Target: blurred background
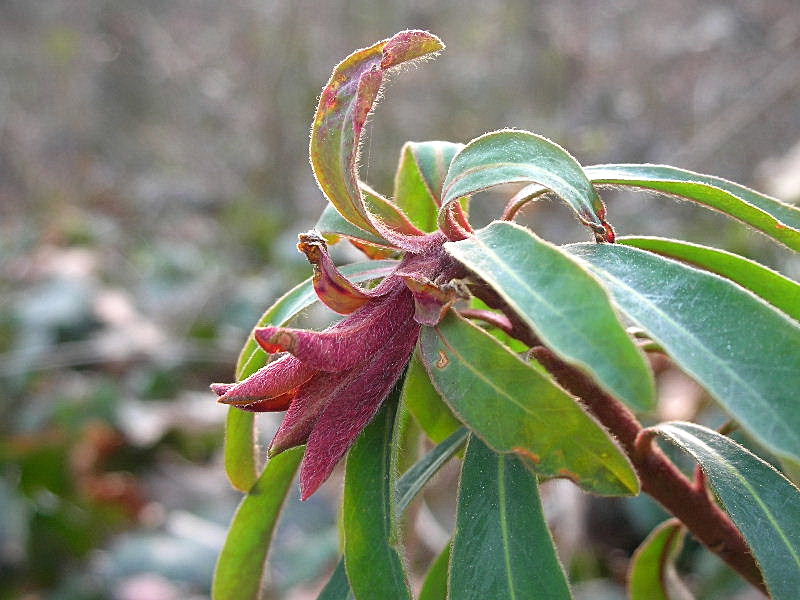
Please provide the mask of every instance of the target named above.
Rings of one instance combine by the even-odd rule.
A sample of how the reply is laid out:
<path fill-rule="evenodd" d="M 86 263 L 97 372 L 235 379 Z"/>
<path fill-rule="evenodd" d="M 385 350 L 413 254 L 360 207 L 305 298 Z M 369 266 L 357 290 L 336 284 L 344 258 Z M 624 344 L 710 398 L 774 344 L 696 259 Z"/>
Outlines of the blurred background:
<path fill-rule="evenodd" d="M 687 0 L 393 2 L 326 0 L 171 0 L 2 0 L 0 4 L 0 549 L 0 598 L 158 600 L 208 597 L 214 563 L 239 496 L 229 487 L 220 461 L 224 412 L 206 386 L 231 379 L 238 350 L 261 311 L 310 272 L 294 247 L 297 233 L 311 227 L 325 204 L 307 165 L 308 130 L 318 94 L 335 63 L 351 51 L 409 27 L 430 29 L 449 46 L 438 60 L 395 77 L 370 126 L 361 175 L 388 195 L 399 150 L 404 140 L 466 140 L 507 125 L 543 133 L 568 149 L 582 162 L 664 162 L 733 179 L 790 201 L 800 200 L 800 8 L 795 0 L 741 0 L 699 3 Z M 626 561 L 643 536 L 663 515 L 647 501 L 593 501 L 561 481 L 544 486 L 545 499 L 578 598 L 621 598 Z M 788 252 L 717 214 L 650 195 L 605 193 L 617 233 L 669 235 L 728 248 L 800 278 L 800 264 Z M 292 498 L 275 545 L 266 598 L 312 599 L 336 560 L 339 481 L 333 480 L 306 504 Z M 449 534 L 447 493 L 457 474 L 444 472 L 415 518 L 409 560 L 417 576 Z M 753 598 L 715 558 L 691 545 L 687 553 L 698 598 Z M 588 236 L 561 205 L 550 202 L 527 210 L 524 221 L 553 241 L 585 240 Z M 706 400 L 690 381 L 667 369 L 661 377 L 662 417 L 693 417 Z M 497 197 L 474 203 L 478 222 L 498 215 Z M 261 426 L 267 436 L 279 417 L 262 417 Z"/>

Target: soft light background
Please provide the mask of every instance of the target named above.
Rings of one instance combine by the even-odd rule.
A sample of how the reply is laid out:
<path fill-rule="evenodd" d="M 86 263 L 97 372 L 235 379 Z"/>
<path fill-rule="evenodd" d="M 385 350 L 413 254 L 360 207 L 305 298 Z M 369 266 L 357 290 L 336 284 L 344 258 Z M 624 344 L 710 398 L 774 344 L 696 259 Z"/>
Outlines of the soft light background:
<path fill-rule="evenodd" d="M 542 133 L 568 148 L 581 162 L 663 162 L 727 177 L 791 201 L 800 200 L 800 8 L 795 0 L 687 1 L 450 1 L 432 2 L 199 0 L 151 1 L 95 0 L 5 1 L 0 4 L 0 512 L 0 598 L 158 600 L 207 597 L 213 565 L 238 497 L 227 485 L 220 459 L 224 410 L 207 390 L 209 382 L 230 380 L 237 351 L 262 309 L 310 271 L 294 247 L 296 234 L 311 227 L 324 204 L 307 164 L 308 129 L 317 96 L 335 63 L 350 51 L 406 28 L 426 28 L 441 36 L 449 47 L 438 60 L 396 76 L 370 125 L 371 139 L 363 146 L 363 176 L 388 194 L 398 151 L 405 140 L 466 140 L 508 125 Z M 658 515 L 648 503 L 596 503 L 576 495 L 569 484 L 550 485 L 551 513 L 579 598 L 619 598 L 626 558 Z M 620 233 L 670 234 L 735 250 L 798 277 L 800 266 L 788 253 L 712 212 L 644 195 L 607 193 L 610 217 Z M 339 482 L 333 481 L 308 503 L 289 505 L 266 592 L 268 598 L 312 599 L 337 553 L 336 506 Z M 446 504 L 435 492 L 417 518 L 410 559 L 417 573 L 446 536 Z M 587 238 L 562 206 L 547 204 L 528 210 L 524 220 L 553 241 Z M 695 549 L 693 569 L 705 575 L 694 582 L 700 598 L 735 598 L 735 582 L 717 562 Z M 661 380 L 669 416 L 691 415 L 703 398 L 688 381 L 669 371 Z M 490 220 L 498 208 L 487 199 L 475 217 Z M 444 473 L 439 488 L 453 487 L 453 474 Z M 266 435 L 276 421 L 263 419 Z"/>

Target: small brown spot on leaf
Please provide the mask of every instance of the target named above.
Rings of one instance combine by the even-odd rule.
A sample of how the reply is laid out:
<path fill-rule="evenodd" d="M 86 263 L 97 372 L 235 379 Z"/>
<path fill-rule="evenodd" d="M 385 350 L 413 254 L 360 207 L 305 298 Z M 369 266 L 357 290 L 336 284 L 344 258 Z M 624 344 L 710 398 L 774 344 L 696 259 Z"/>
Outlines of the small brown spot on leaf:
<path fill-rule="evenodd" d="M 526 459 L 527 459 L 536 464 L 538 464 L 541 462 L 541 458 L 539 454 L 534 453 L 527 449 L 522 447 L 515 447 L 512 451 Z"/>
<path fill-rule="evenodd" d="M 443 350 L 439 350 L 439 358 L 436 363 L 436 367 L 440 369 L 444 369 L 448 366 L 450 361 L 447 355 Z"/>

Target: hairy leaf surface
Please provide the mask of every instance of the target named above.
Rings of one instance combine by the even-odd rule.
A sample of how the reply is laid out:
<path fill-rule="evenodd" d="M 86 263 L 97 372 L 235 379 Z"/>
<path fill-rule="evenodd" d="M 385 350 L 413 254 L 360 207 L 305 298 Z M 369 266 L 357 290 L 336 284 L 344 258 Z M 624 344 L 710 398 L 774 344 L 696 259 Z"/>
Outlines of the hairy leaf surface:
<path fill-rule="evenodd" d="M 509 222 L 494 222 L 465 240 L 444 245 L 447 251 L 491 286 L 522 319 L 532 328 L 545 344 L 564 359 L 591 375 L 601 386 L 636 410 L 647 410 L 655 405 L 655 386 L 652 373 L 644 355 L 627 333 L 612 305 L 609 295 L 594 275 L 563 250 L 543 240 L 527 229 Z"/>
<path fill-rule="evenodd" d="M 304 447 L 296 447 L 271 459 L 248 495 L 244 497 L 235 514 L 215 570 L 212 593 L 215 600 L 255 600 L 259 599 L 265 573 L 267 553 L 280 512 L 304 451 Z"/>
<path fill-rule="evenodd" d="M 578 405 L 575 400 L 548 375 L 525 362 L 489 334 L 451 311 L 437 327 L 423 328 L 421 339 L 422 359 L 436 388 L 460 420 L 495 450 L 501 452 L 516 452 L 527 459 L 538 472 L 550 477 L 568 477 L 587 490 L 606 495 L 622 495 L 639 493 L 639 481 L 627 457 L 599 424 Z"/>
<path fill-rule="evenodd" d="M 617 239 L 619 243 L 658 253 L 710 271 L 735 282 L 749 290 L 800 322 L 800 284 L 754 261 L 726 251 L 681 241 L 655 237 L 626 237 Z"/>
<path fill-rule="evenodd" d="M 649 333 L 682 368 L 704 386 L 742 425 L 775 454 L 786 457 L 800 458 L 800 413 L 797 409 L 797 391 L 800 386 L 800 325 L 743 288 L 714 274 L 698 270 L 679 262 L 631 247 L 605 244 L 601 245 L 576 244 L 568 247 L 571 252 L 587 262 L 606 285 L 620 308 Z"/>
<path fill-rule="evenodd" d="M 705 471 L 710 485 L 722 506 L 740 530 L 751 549 L 760 567 L 770 594 L 775 600 L 796 600 L 800 584 L 800 490 L 769 464 L 725 436 L 697 424 L 685 422 L 662 423 L 653 429 L 694 457 Z"/>
<path fill-rule="evenodd" d="M 484 600 L 488 598 L 539 599 L 571 599 L 571 595 L 565 574 L 557 556 L 552 538 L 545 522 L 536 478 L 516 456 L 494 452 L 475 436 L 470 436 L 460 478 L 456 524 L 450 563 L 449 597 L 461 600 Z"/>

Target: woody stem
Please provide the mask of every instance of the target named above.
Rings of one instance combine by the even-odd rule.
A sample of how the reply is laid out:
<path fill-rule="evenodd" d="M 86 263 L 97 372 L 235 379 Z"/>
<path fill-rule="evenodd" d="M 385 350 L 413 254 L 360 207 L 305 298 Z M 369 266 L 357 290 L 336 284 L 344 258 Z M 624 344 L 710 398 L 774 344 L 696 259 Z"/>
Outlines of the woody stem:
<path fill-rule="evenodd" d="M 630 458 L 642 483 L 642 489 L 682 522 L 697 539 L 762 592 L 767 593 L 760 571 L 742 535 L 725 512 L 717 505 L 704 486 L 697 486 L 685 476 L 653 441 L 653 431 L 645 428 L 625 405 L 602 390 L 585 374 L 563 361 L 541 343 L 527 325 L 502 301 L 494 290 L 484 285 L 475 285 L 471 291 L 491 307 L 499 309 L 508 317 L 512 325 L 511 334 L 532 347 L 533 355 L 556 379 L 567 390 L 579 398 L 584 405 L 616 438 Z"/>

